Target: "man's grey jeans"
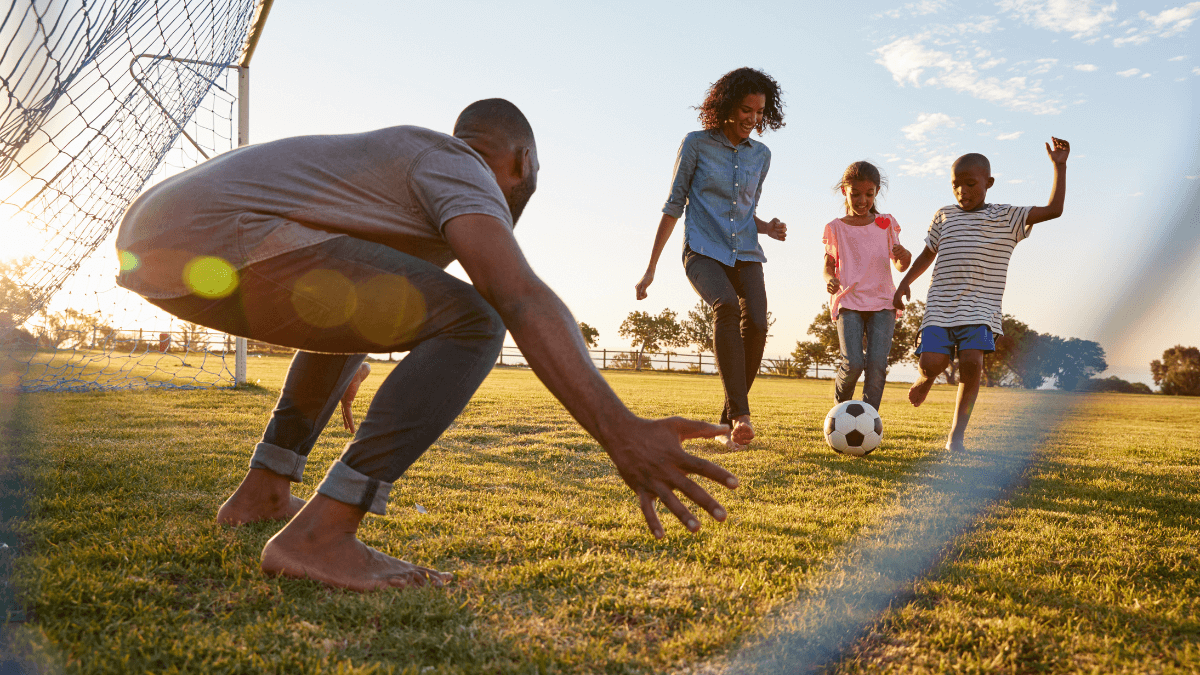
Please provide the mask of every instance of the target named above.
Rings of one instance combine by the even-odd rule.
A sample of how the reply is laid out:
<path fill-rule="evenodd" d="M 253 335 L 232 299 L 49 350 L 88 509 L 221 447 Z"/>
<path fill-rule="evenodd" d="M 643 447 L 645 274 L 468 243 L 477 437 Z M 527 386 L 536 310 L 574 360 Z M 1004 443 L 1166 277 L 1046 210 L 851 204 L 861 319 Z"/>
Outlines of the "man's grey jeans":
<path fill-rule="evenodd" d="M 239 269 L 238 289 L 228 297 L 210 300 L 196 295 L 150 301 L 184 320 L 243 337 L 297 349 L 277 403 L 249 466 L 269 470 L 299 482 L 309 453 L 367 353 L 409 352 L 383 381 L 355 435 L 317 489 L 320 494 L 377 514 L 383 514 L 393 482 L 453 423 L 495 363 L 506 331 L 501 318 L 473 287 L 432 264 L 383 245 L 341 236 Z"/>

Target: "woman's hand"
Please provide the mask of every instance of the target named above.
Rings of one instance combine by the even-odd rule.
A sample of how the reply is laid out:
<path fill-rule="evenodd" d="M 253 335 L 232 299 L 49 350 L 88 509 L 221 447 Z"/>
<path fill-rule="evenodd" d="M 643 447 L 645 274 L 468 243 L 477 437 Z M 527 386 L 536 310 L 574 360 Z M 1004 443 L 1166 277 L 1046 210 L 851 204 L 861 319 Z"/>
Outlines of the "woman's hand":
<path fill-rule="evenodd" d="M 635 286 L 637 300 L 644 300 L 648 295 L 647 290 L 654 279 L 654 269 L 648 269 L 640 281 Z"/>
<path fill-rule="evenodd" d="M 835 276 L 828 278 L 827 281 L 827 292 L 832 295 L 838 292 L 841 288 L 839 279 Z"/>
<path fill-rule="evenodd" d="M 787 226 L 777 218 L 773 218 L 770 222 L 765 222 L 759 221 L 757 229 L 760 234 L 765 234 L 770 237 L 783 242 L 786 238 L 786 232 Z"/>

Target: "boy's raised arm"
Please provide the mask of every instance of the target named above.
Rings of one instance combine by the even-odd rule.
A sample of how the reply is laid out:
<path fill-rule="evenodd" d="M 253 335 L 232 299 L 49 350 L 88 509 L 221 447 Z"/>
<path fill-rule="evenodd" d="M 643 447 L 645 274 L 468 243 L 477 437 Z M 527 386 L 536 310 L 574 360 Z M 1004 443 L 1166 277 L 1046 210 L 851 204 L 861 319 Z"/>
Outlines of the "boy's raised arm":
<path fill-rule="evenodd" d="M 893 306 L 897 309 L 903 310 L 905 306 L 905 300 L 911 296 L 910 284 L 928 269 L 936 257 L 936 253 L 926 246 L 912 264 L 905 276 L 897 287 L 893 300 Z"/>
<path fill-rule="evenodd" d="M 1064 140 L 1052 137 L 1051 142 L 1046 144 L 1047 153 L 1054 164 L 1054 183 L 1049 203 L 1046 207 L 1032 207 L 1029 212 L 1026 221 L 1027 226 L 1060 217 L 1062 215 L 1065 201 L 1066 163 L 1070 148 L 1069 143 Z"/>

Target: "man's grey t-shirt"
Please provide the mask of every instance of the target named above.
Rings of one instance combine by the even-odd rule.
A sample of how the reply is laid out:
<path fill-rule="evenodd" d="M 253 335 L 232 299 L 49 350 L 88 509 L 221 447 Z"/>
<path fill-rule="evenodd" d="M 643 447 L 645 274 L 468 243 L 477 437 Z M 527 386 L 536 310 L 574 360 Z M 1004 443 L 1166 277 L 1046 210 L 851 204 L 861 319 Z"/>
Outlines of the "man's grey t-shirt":
<path fill-rule="evenodd" d="M 117 283 L 148 298 L 180 297 L 190 293 L 183 274 L 189 263 L 201 257 L 217 257 L 236 269 L 335 237 L 347 235 L 383 244 L 445 268 L 455 258 L 442 233 L 446 221 L 464 214 L 492 215 L 512 228 L 511 212 L 493 174 L 480 155 L 458 138 L 418 127 L 403 126 L 356 134 L 295 137 L 233 150 L 165 180 L 143 193 L 127 210 L 115 241 L 123 264 Z"/>

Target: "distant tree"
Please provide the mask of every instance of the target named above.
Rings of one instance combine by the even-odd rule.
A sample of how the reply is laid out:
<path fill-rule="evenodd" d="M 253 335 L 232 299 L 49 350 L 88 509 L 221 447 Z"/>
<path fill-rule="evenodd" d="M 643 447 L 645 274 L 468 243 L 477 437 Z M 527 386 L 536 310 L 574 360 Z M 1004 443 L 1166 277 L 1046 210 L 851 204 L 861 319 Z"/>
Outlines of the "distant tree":
<path fill-rule="evenodd" d="M 820 312 L 816 316 L 808 328 L 807 333 L 815 338 L 815 342 L 819 347 L 819 351 L 813 353 L 814 364 L 833 365 L 840 362 L 841 357 L 840 342 L 836 325 L 831 318 L 828 303 L 824 303 Z"/>
<path fill-rule="evenodd" d="M 1163 394 L 1172 395 L 1200 396 L 1200 350 L 1196 347 L 1185 347 L 1177 345 L 1164 351 L 1162 360 L 1155 360 L 1150 363 L 1153 380 Z"/>
<path fill-rule="evenodd" d="M 630 312 L 619 328 L 619 335 L 630 340 L 630 345 L 638 349 L 638 361 L 636 369 L 640 371 L 645 352 L 656 353 L 665 348 L 686 346 L 688 344 L 683 334 L 683 330 L 676 318 L 676 313 L 669 309 L 664 309 L 656 317 L 640 311 Z"/>
<path fill-rule="evenodd" d="M 701 299 L 694 308 L 688 311 L 687 318 L 680 322 L 686 344 L 693 346 L 699 353 L 714 352 L 713 335 L 713 326 L 715 315 L 710 305 Z"/>
<path fill-rule="evenodd" d="M 6 261 L 0 261 L 0 333 L 15 328 L 17 323 L 16 317 L 28 317 L 33 301 L 33 296 L 31 292 L 17 281 L 23 276 L 25 269 L 34 261 L 30 256 L 26 258 Z"/>
<path fill-rule="evenodd" d="M 1148 394 L 1154 394 L 1148 385 L 1140 382 L 1129 382 L 1114 375 L 1107 378 L 1097 379 L 1093 378 L 1079 385 L 1079 391 Z"/>
<path fill-rule="evenodd" d="M 203 344 L 205 334 L 207 330 L 205 327 L 195 323 L 188 322 L 184 322 L 181 327 L 183 344 L 182 348 L 184 352 L 198 351 Z"/>
<path fill-rule="evenodd" d="M 914 353 L 925 306 L 923 301 L 911 301 L 905 307 L 904 315 L 896 322 L 892 343 L 887 362 L 889 367 L 902 362 L 917 362 L 918 358 Z"/>
<path fill-rule="evenodd" d="M 590 348 L 595 348 L 598 344 L 597 340 L 599 335 L 599 331 L 588 324 L 580 321 L 578 325 L 585 344 Z"/>
<path fill-rule="evenodd" d="M 92 316 L 72 308 L 68 308 L 62 311 L 53 313 L 42 311 L 40 315 L 43 328 L 38 338 L 39 346 L 54 349 L 64 346 L 80 346 L 89 342 L 92 334 L 92 328 L 96 323 Z"/>
<path fill-rule="evenodd" d="M 823 349 L 818 342 L 810 341 L 797 341 L 796 347 L 791 355 L 792 364 L 799 377 L 805 377 L 809 369 L 818 363 L 825 364 Z"/>
<path fill-rule="evenodd" d="M 1055 336 L 1049 336 L 1050 344 L 1048 348 L 1049 363 L 1058 388 L 1073 391 L 1091 378 L 1107 369 L 1104 349 L 1097 342 L 1076 338 L 1062 339 Z"/>

